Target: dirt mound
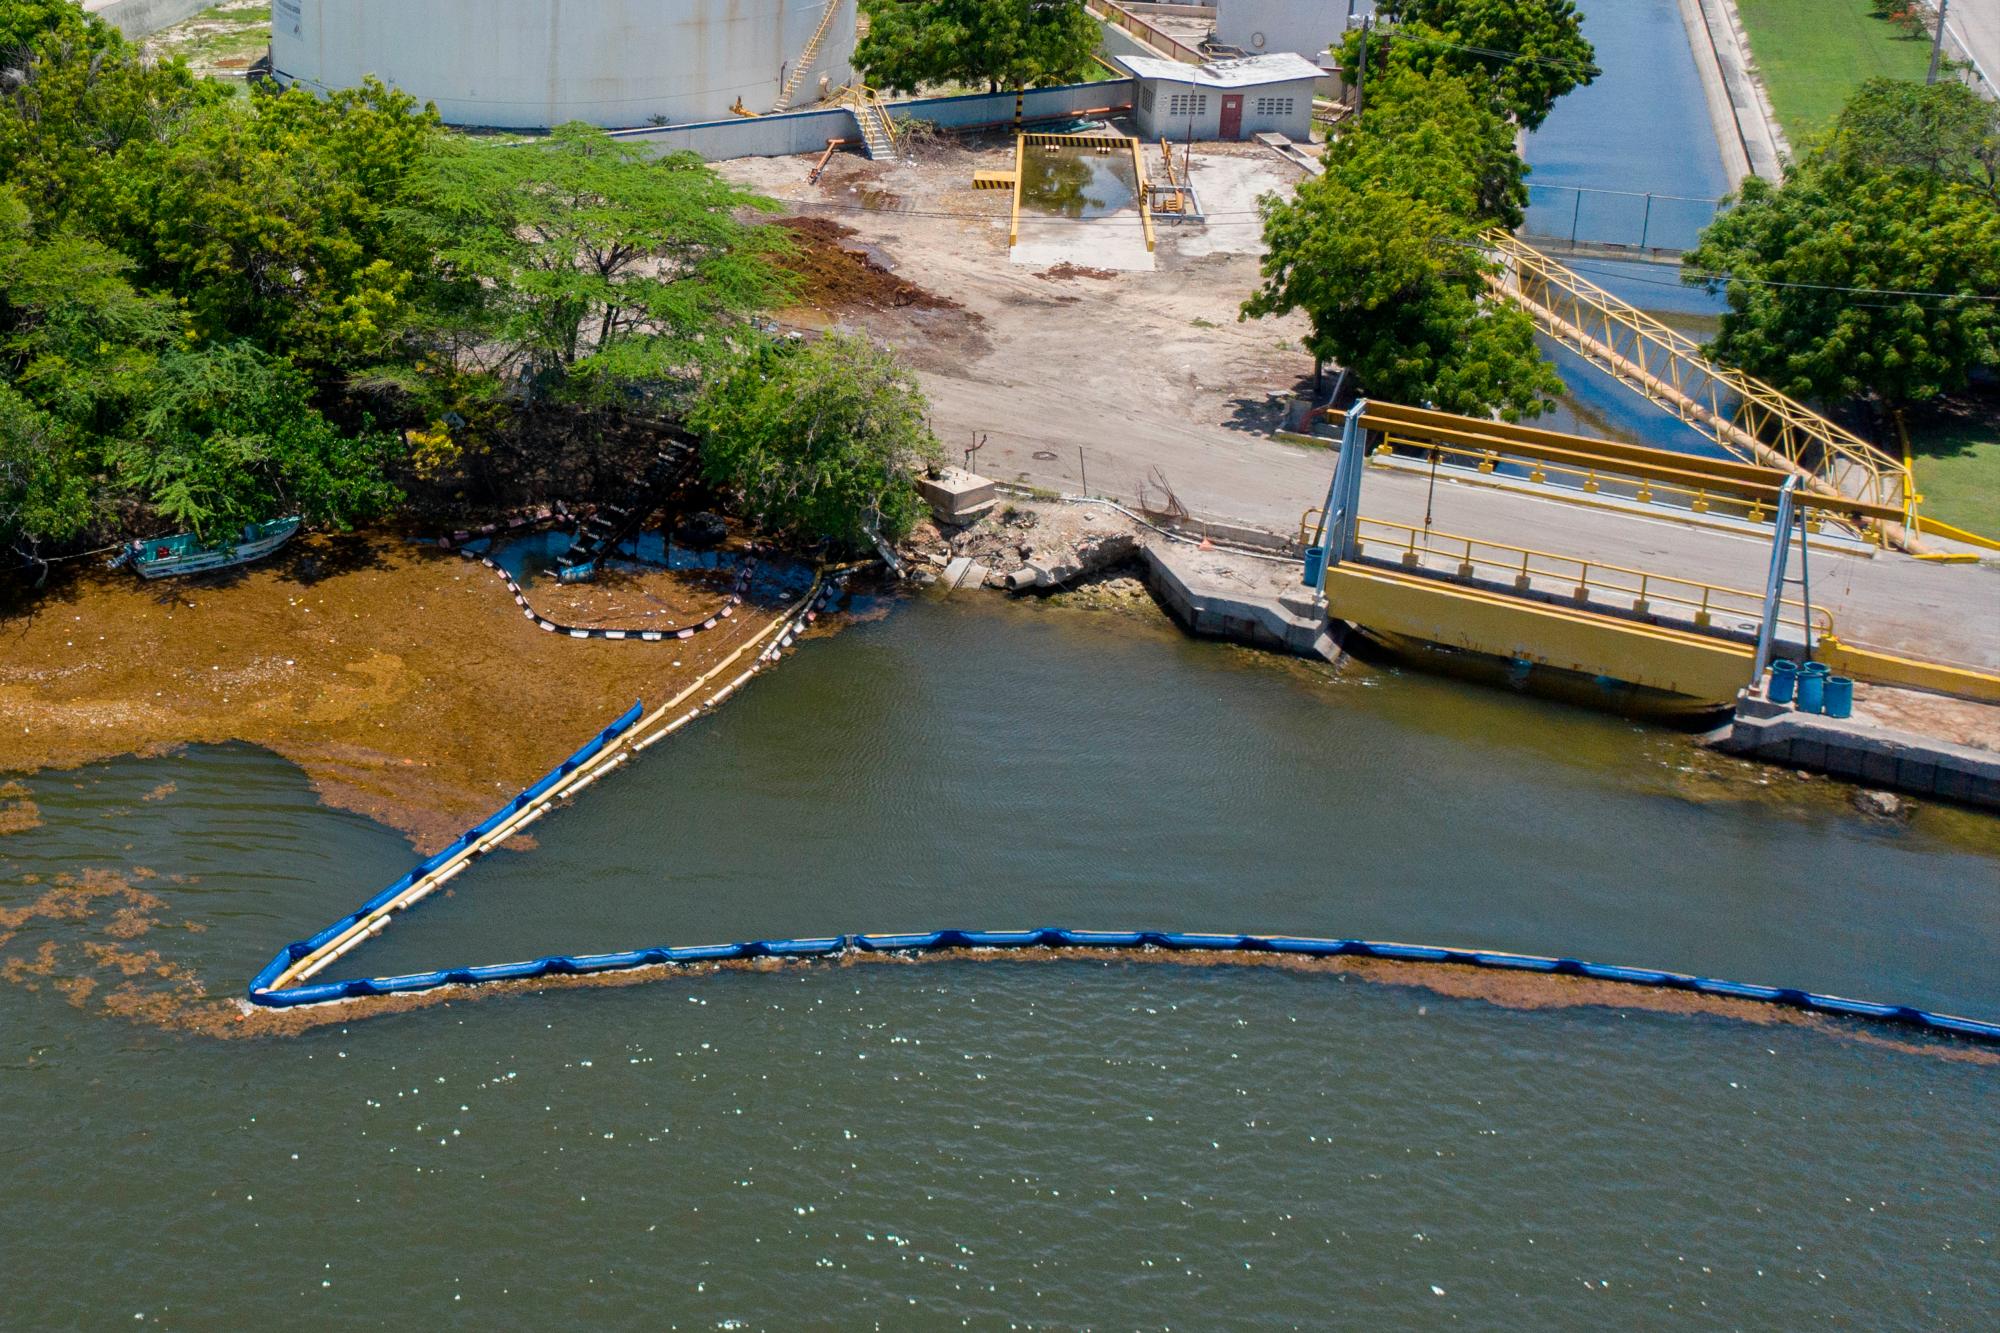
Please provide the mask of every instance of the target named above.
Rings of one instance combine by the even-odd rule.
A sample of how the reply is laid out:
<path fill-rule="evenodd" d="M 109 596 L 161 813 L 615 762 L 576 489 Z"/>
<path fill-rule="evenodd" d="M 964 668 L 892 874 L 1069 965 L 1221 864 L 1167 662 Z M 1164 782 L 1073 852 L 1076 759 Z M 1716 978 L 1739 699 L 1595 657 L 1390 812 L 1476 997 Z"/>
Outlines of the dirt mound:
<path fill-rule="evenodd" d="M 1114 270 L 1081 266 L 1068 261 L 1064 261 L 1036 275 L 1045 280 L 1058 280 L 1088 278 L 1092 279 L 1107 280 L 1117 276 Z"/>
<path fill-rule="evenodd" d="M 779 261 L 781 266 L 801 279 L 799 302 L 829 311 L 857 308 L 943 310 L 960 308 L 957 303 L 898 277 L 863 251 L 842 246 L 843 238 L 855 234 L 853 229 L 819 216 L 781 219 L 778 224 L 790 232 L 797 250 Z"/>

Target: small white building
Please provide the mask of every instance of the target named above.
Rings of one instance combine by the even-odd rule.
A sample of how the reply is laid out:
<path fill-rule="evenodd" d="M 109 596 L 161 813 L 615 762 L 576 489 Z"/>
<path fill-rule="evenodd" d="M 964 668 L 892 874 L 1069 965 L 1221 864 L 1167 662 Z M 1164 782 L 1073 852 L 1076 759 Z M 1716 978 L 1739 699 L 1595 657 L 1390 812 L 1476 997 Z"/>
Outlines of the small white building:
<path fill-rule="evenodd" d="M 1336 68 L 1329 49 L 1341 41 L 1349 22 L 1373 11 L 1372 0 L 1271 0 L 1216 0 L 1214 42 L 1254 55 L 1289 51 L 1309 59 L 1327 73 Z"/>
<path fill-rule="evenodd" d="M 1295 52 L 1280 53 L 1210 62 L 1197 66 L 1155 57 L 1120 56 L 1116 59 L 1134 75 L 1134 115 L 1141 137 L 1148 139 L 1195 140 L 1245 140 L 1261 132 L 1278 132 L 1301 144 L 1310 140 L 1315 81 L 1322 75 L 1318 67 Z"/>

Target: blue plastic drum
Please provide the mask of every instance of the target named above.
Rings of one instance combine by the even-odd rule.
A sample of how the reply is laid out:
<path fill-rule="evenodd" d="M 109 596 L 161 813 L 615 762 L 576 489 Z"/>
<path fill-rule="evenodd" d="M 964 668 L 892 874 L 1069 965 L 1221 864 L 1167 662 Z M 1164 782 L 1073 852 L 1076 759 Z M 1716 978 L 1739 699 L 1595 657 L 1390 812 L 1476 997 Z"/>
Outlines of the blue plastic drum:
<path fill-rule="evenodd" d="M 1767 698 L 1774 703 L 1788 703 L 1793 699 L 1797 681 L 1797 664 L 1791 660 L 1781 658 L 1773 661 L 1769 669 L 1769 682 L 1767 688 Z"/>
<path fill-rule="evenodd" d="M 1827 677 L 1824 693 L 1824 713 L 1831 718 L 1847 718 L 1852 715 L 1854 696 L 1854 682 L 1852 678 L 1836 675 Z"/>
<path fill-rule="evenodd" d="M 1800 668 L 1797 684 L 1797 707 L 1800 711 L 1819 713 L 1824 711 L 1826 684 L 1830 676 L 1830 670 L 1823 662 L 1807 662 Z"/>

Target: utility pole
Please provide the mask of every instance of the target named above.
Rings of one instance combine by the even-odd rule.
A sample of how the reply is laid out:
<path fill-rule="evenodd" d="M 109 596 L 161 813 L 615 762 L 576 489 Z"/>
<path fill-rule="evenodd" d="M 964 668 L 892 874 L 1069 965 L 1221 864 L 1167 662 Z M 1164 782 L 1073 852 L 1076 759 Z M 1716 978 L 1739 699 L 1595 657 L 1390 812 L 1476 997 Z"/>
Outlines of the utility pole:
<path fill-rule="evenodd" d="M 1942 42 L 1945 34 L 1946 16 L 1949 0 L 1939 0 L 1936 31 L 1934 37 L 1926 81 L 1927 85 L 1935 84 L 1939 74 Z"/>
<path fill-rule="evenodd" d="M 1357 75 L 1355 116 L 1357 121 L 1365 108 L 1365 81 L 1368 62 L 1368 40 L 1372 19 L 1372 12 L 1362 20 L 1359 53 L 1359 69 Z"/>

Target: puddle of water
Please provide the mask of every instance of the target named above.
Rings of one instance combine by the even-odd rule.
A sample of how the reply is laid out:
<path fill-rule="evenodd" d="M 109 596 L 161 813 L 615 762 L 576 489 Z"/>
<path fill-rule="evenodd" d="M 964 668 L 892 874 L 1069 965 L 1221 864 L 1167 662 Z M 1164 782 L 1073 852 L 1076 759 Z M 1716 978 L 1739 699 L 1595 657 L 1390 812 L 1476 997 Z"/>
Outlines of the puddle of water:
<path fill-rule="evenodd" d="M 1021 202 L 1024 209 L 1074 219 L 1089 219 L 1109 216 L 1132 206 L 1136 197 L 1137 181 L 1130 154 L 1121 144 L 1111 152 L 1084 151 L 1074 147 L 1029 147 L 1021 164 Z"/>

